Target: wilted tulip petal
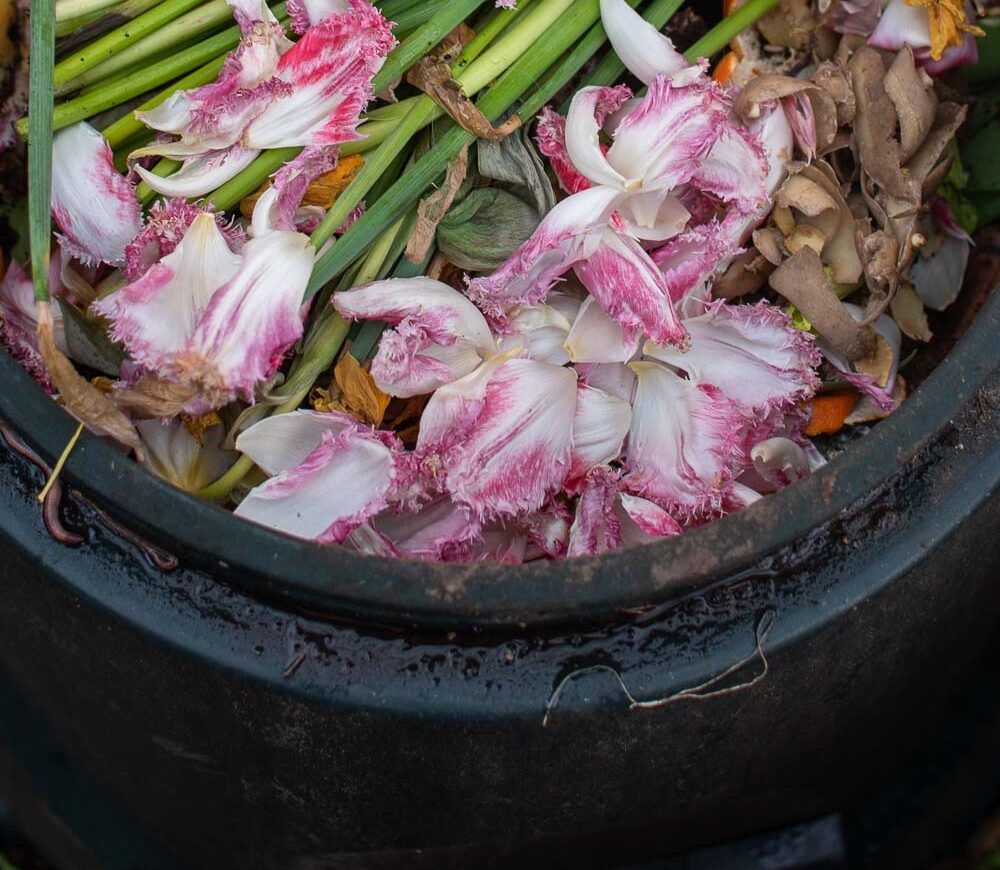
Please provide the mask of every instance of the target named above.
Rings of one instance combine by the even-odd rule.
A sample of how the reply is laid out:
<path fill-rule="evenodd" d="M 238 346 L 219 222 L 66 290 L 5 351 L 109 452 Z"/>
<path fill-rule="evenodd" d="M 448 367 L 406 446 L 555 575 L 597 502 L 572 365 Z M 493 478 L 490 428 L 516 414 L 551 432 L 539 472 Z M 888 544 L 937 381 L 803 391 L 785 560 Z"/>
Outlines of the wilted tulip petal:
<path fill-rule="evenodd" d="M 141 462 L 150 470 L 173 485 L 188 492 L 196 492 L 220 477 L 235 459 L 232 453 L 221 448 L 225 428 L 220 425 L 209 427 L 200 440 L 196 439 L 179 420 L 163 421 L 155 419 L 135 422 L 144 448 L 144 454 Z"/>
<path fill-rule="evenodd" d="M 416 451 L 440 476 L 443 486 L 455 501 L 468 507 L 476 518 L 484 520 L 539 510 L 548 495 L 562 485 L 569 467 L 576 396 L 576 377 L 571 370 L 530 360 L 496 358 L 465 378 L 436 391 L 424 410 Z"/>
<path fill-rule="evenodd" d="M 619 495 L 621 509 L 628 521 L 623 518 L 621 522 L 622 544 L 627 545 L 641 543 L 649 543 L 659 538 L 676 536 L 683 532 L 680 524 L 656 503 L 624 492 Z"/>
<path fill-rule="evenodd" d="M 983 35 L 983 31 L 973 24 L 975 17 L 972 5 L 966 2 L 942 3 L 935 2 L 939 25 L 936 32 L 932 32 L 927 6 L 902 0 L 891 0 L 883 10 L 882 16 L 868 40 L 869 45 L 897 52 L 905 45 L 909 45 L 913 51 L 915 63 L 934 76 L 958 66 L 978 63 L 978 47 L 974 35 Z"/>
<path fill-rule="evenodd" d="M 286 5 L 294 29 L 299 35 L 303 34 L 311 27 L 331 15 L 346 12 L 349 8 L 349 0 L 290 0 Z"/>
<path fill-rule="evenodd" d="M 630 403 L 634 397 L 636 381 L 636 376 L 630 367 L 623 363 L 580 363 L 575 366 L 581 382 L 616 396 Z"/>
<path fill-rule="evenodd" d="M 544 303 L 519 309 L 509 320 L 509 335 L 504 337 L 500 343 L 501 350 L 509 350 L 519 348 L 519 356 L 559 366 L 569 363 L 569 357 L 564 346 L 570 330 L 571 322 L 565 314 L 552 305 Z M 552 292 L 550 299 L 558 294 Z"/>
<path fill-rule="evenodd" d="M 624 363 L 630 360 L 637 352 L 641 343 L 641 336 L 632 330 L 627 337 L 625 327 L 608 315 L 593 296 L 588 296 L 582 305 L 565 340 L 565 347 L 571 361 L 575 363 Z"/>
<path fill-rule="evenodd" d="M 251 122 L 243 135 L 243 144 L 250 148 L 271 148 L 312 145 L 327 146 L 359 138 L 355 131 L 361 113 L 371 96 L 371 80 L 395 43 L 389 24 L 368 0 L 348 0 L 349 10 L 330 15 L 309 27 L 300 40 L 278 62 L 276 78 L 289 87 L 288 94 L 273 100 Z"/>
<path fill-rule="evenodd" d="M 302 463 L 319 445 L 325 433 L 337 435 L 358 425 L 354 418 L 340 412 L 319 412 L 300 409 L 292 412 L 267 417 L 241 432 L 236 441 L 236 448 L 248 457 L 268 475 L 276 475 Z"/>
<path fill-rule="evenodd" d="M 744 460 L 742 431 L 743 419 L 735 404 L 713 385 L 683 379 L 659 363 L 644 361 L 630 364 L 638 378 L 635 400 L 633 404 L 633 420 L 626 447 L 627 489 L 684 516 L 703 514 L 719 508 L 726 485 L 739 471 Z"/>
<path fill-rule="evenodd" d="M 574 489 L 593 467 L 609 463 L 619 458 L 623 443 L 631 424 L 631 408 L 628 402 L 616 396 L 585 384 L 579 384 L 577 388 L 577 401 L 572 434 L 573 443 L 566 485 L 569 490 Z"/>
<path fill-rule="evenodd" d="M 762 301 L 754 305 L 729 305 L 720 301 L 715 303 L 702 315 L 683 321 L 691 337 L 690 350 L 681 354 L 674 348 L 647 343 L 644 353 L 685 372 L 691 380 L 714 385 L 755 420 L 763 419 L 774 411 L 790 408 L 811 396 L 820 385 L 814 369 L 822 359 L 810 335 L 792 326 L 788 317 L 778 308 Z"/>
<path fill-rule="evenodd" d="M 197 388 L 201 396 L 212 405 L 222 405 L 241 393 L 247 401 L 252 401 L 255 386 L 273 377 L 288 348 L 303 334 L 303 297 L 312 268 L 314 253 L 307 236 L 294 232 L 274 231 L 246 242 L 239 271 L 216 291 L 193 333 L 188 347 L 175 363 L 181 380 Z"/>
<path fill-rule="evenodd" d="M 373 528 L 392 542 L 402 556 L 437 561 L 452 561 L 479 537 L 481 525 L 471 518 L 467 509 L 454 503 L 447 497 L 440 497 L 415 511 L 406 511 L 399 513 L 389 510 L 382 513 L 373 520 Z"/>
<path fill-rule="evenodd" d="M 608 315 L 624 327 L 624 341 L 631 342 L 637 334 L 642 333 L 660 342 L 686 346 L 687 334 L 675 311 L 663 275 L 637 241 L 609 230 L 602 234 L 601 243 L 587 258 L 575 264 L 576 275 Z"/>
<path fill-rule="evenodd" d="M 242 260 L 241 255 L 233 253 L 213 214 L 201 212 L 192 220 L 176 247 L 159 262 L 141 271 L 140 277 L 117 292 L 94 304 L 93 311 L 112 320 L 111 338 L 122 343 L 136 362 L 151 370 L 170 370 L 176 355 L 186 348 L 200 316 L 208 306 L 216 289 L 231 279 L 239 271 Z"/>
<path fill-rule="evenodd" d="M 565 142 L 568 156 L 576 168 L 593 183 L 609 185 L 624 190 L 636 189 L 642 182 L 641 178 L 626 178 L 608 161 L 601 146 L 599 135 L 606 118 L 618 110 L 633 95 L 625 85 L 614 87 L 586 87 L 577 92 L 572 101 L 565 125 Z"/>
<path fill-rule="evenodd" d="M 403 397 L 425 394 L 469 374 L 485 359 L 497 352 L 496 343 L 482 314 L 467 298 L 450 286 L 428 278 L 384 280 L 334 294 L 333 305 L 344 318 L 384 320 L 396 327 L 383 335 L 370 371 L 379 388 L 391 395 Z"/>
<path fill-rule="evenodd" d="M 601 18 L 611 44 L 619 58 L 634 75 L 646 84 L 650 84 L 657 75 L 671 76 L 691 70 L 692 66 L 682 54 L 675 49 L 670 39 L 660 33 L 630 6 L 623 0 L 601 0 Z"/>
<path fill-rule="evenodd" d="M 591 187 L 591 181 L 576 168 L 568 153 L 566 138 L 566 119 L 549 107 L 545 107 L 540 114 L 536 130 L 536 138 L 539 150 L 549 161 L 563 190 L 570 194 L 574 194 Z"/>
<path fill-rule="evenodd" d="M 142 227 L 141 210 L 132 185 L 114 167 L 112 151 L 104 137 L 87 123 L 82 122 L 57 132 L 53 139 L 52 170 L 52 215 L 60 231 L 60 243 L 67 253 L 89 265 L 100 263 L 124 264 L 126 246 L 136 235 Z"/>
<path fill-rule="evenodd" d="M 36 336 L 37 327 L 33 283 L 31 278 L 16 260 L 12 259 L 0 284 L 0 338 L 15 360 L 50 394 L 54 389 L 44 361 L 39 352 Z M 68 354 L 60 305 L 52 305 L 53 333 L 58 348 L 64 354 Z"/>
<path fill-rule="evenodd" d="M 132 167 L 137 175 L 153 190 L 167 197 L 191 198 L 201 196 L 217 188 L 234 177 L 256 159 L 260 151 L 233 146 L 227 149 L 207 152 L 185 159 L 180 169 L 171 175 L 162 177 L 137 164 Z"/>
<path fill-rule="evenodd" d="M 603 232 L 621 196 L 620 191 L 600 185 L 566 198 L 549 212 L 529 239 L 516 250 L 501 267 L 491 275 L 474 279 L 469 286 L 469 296 L 484 313 L 495 322 L 502 323 L 517 306 L 532 305 L 542 301 L 553 285 L 576 263 L 590 256 L 601 243 Z"/>
<path fill-rule="evenodd" d="M 297 537 L 332 543 L 342 543 L 353 530 L 386 507 L 396 481 L 396 453 L 398 449 L 390 433 L 377 433 L 345 415 L 334 415 L 343 417 L 339 431 L 332 427 L 321 434 L 319 442 L 301 462 L 280 472 L 252 490 L 234 511 L 236 515 Z M 252 427 L 241 438 L 253 433 Z M 279 422 L 284 414 L 272 419 Z"/>

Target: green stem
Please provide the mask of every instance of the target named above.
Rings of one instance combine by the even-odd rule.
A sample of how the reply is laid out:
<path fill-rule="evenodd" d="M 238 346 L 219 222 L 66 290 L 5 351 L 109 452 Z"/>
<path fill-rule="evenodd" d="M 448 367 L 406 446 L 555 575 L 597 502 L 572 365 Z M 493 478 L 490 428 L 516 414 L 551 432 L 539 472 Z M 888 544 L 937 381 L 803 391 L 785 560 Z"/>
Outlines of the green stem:
<path fill-rule="evenodd" d="M 387 88 L 419 59 L 432 50 L 443 38 L 486 0 L 454 0 L 407 37 L 389 54 L 380 70 L 372 81 L 372 90 L 376 95 Z"/>
<path fill-rule="evenodd" d="M 57 63 L 54 72 L 54 82 L 57 87 L 106 60 L 122 49 L 158 29 L 198 5 L 202 0 L 165 0 L 161 4 L 98 39 Z"/>
<path fill-rule="evenodd" d="M 139 105 L 134 111 L 147 111 L 161 104 L 177 90 L 185 90 L 201 86 L 215 80 L 226 58 L 223 54 L 183 78 L 178 80 L 152 98 Z M 130 112 L 104 129 L 103 134 L 113 149 L 117 149 L 122 144 L 148 129 L 143 123 L 136 118 L 134 112 Z"/>
<path fill-rule="evenodd" d="M 57 0 L 55 7 L 55 15 L 57 23 L 69 19 L 78 18 L 96 13 L 100 13 L 115 5 L 119 0 Z"/>
<path fill-rule="evenodd" d="M 749 0 L 713 27 L 708 33 L 695 43 L 684 53 L 686 58 L 693 61 L 700 57 L 711 57 L 727 46 L 730 41 L 753 24 L 760 18 L 778 4 L 779 0 Z"/>
<path fill-rule="evenodd" d="M 102 11 L 57 22 L 56 27 L 56 37 L 68 43 L 66 37 L 73 36 L 73 42 L 78 45 L 85 43 L 158 5 L 163 0 L 117 0 L 117 4 Z M 67 50 L 70 46 L 59 45 L 59 51 Z"/>
<path fill-rule="evenodd" d="M 46 301 L 50 298 L 47 281 L 51 239 L 51 195 L 53 76 L 55 49 L 55 19 L 54 0 L 32 0 L 31 8 L 29 88 L 29 104 L 31 112 L 30 139 L 28 151 L 29 238 L 35 301 Z"/>
<path fill-rule="evenodd" d="M 74 77 L 57 88 L 57 96 L 98 83 L 132 67 L 148 62 L 152 56 L 181 44 L 232 20 L 232 9 L 225 0 L 209 0 L 211 1 L 170 22 L 149 35 L 127 46 L 105 61 Z"/>
<path fill-rule="evenodd" d="M 597 0 L 540 0 L 523 15 L 517 18 L 482 55 L 470 63 L 464 52 L 453 67 L 453 73 L 467 95 L 473 95 L 518 60 L 535 41 L 543 38 L 553 25 L 566 15 L 575 2 L 577 6 L 587 5 L 589 14 L 597 15 Z M 321 247 L 361 201 L 371 186 L 395 156 L 417 132 L 442 114 L 442 110 L 431 98 L 424 96 L 417 100 L 407 115 L 393 130 L 348 187 L 338 198 L 311 236 L 315 247 Z"/>
<path fill-rule="evenodd" d="M 182 161 L 167 158 L 163 158 L 151 170 L 152 173 L 160 177 L 165 177 L 170 175 L 177 171 L 182 165 Z M 151 188 L 145 181 L 138 183 L 136 190 L 136 197 L 143 205 L 147 205 L 156 197 L 156 191 Z"/>

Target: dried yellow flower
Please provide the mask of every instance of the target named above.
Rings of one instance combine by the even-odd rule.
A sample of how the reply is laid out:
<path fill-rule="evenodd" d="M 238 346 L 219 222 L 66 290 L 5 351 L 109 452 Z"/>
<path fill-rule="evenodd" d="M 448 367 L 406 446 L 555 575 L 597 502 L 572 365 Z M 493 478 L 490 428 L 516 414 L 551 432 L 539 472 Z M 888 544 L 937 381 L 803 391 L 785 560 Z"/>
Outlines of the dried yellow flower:
<path fill-rule="evenodd" d="M 338 196 L 351 182 L 356 174 L 364 165 L 364 159 L 359 155 L 349 155 L 342 158 L 334 169 L 318 177 L 308 187 L 302 201 L 302 206 L 318 206 L 329 209 Z M 267 180 L 257 191 L 242 200 L 240 204 L 241 213 L 247 218 L 251 218 L 255 204 L 259 198 L 270 186 L 271 182 Z"/>
<path fill-rule="evenodd" d="M 940 59 L 947 48 L 961 45 L 965 33 L 977 36 L 985 36 L 985 31 L 967 20 L 965 0 L 905 0 L 907 5 L 924 7 L 928 14 L 931 45 L 931 56 L 935 61 Z"/>
<path fill-rule="evenodd" d="M 222 423 L 222 419 L 216 411 L 211 411 L 204 414 L 197 416 L 182 415 L 181 419 L 184 427 L 199 445 L 203 445 L 205 433 L 209 428 Z"/>

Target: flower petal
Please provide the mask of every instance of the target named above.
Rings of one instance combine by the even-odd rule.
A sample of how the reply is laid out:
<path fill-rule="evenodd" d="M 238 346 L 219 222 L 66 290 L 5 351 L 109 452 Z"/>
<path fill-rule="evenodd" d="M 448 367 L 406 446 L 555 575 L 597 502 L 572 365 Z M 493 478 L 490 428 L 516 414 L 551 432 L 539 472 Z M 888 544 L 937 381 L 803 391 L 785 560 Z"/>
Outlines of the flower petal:
<path fill-rule="evenodd" d="M 481 530 L 480 524 L 472 519 L 466 509 L 454 503 L 447 497 L 441 497 L 416 511 L 399 513 L 390 510 L 382 513 L 372 521 L 375 529 L 392 542 L 403 557 L 440 561 L 452 561 L 464 551 L 468 545 L 477 540 Z"/>
<path fill-rule="evenodd" d="M 621 520 L 622 543 L 626 545 L 641 543 L 648 543 L 659 538 L 679 535 L 682 531 L 680 524 L 663 509 L 655 503 L 637 496 L 622 492 L 619 497 L 622 512 L 629 522 Z"/>
<path fill-rule="evenodd" d="M 348 0 L 350 10 L 330 15 L 310 27 L 292 49 L 283 55 L 278 64 L 277 77 L 291 88 L 289 95 L 272 101 L 247 127 L 243 140 L 244 146 L 261 149 L 308 145 L 327 146 L 359 138 L 355 131 L 362 111 L 371 97 L 371 80 L 395 43 L 388 21 L 366 0 Z"/>
<path fill-rule="evenodd" d="M 581 307 L 565 340 L 565 346 L 571 361 L 575 363 L 623 363 L 629 361 L 638 351 L 642 338 L 633 332 L 627 339 L 624 327 L 608 315 L 593 296 L 588 296 Z"/>
<path fill-rule="evenodd" d="M 677 307 L 689 300 L 706 301 L 709 295 L 710 281 L 719 270 L 724 269 L 740 249 L 737 238 L 743 219 L 739 213 L 733 212 L 721 221 L 714 218 L 686 231 L 652 253 L 652 259 L 661 268 L 671 299 Z"/>
<path fill-rule="evenodd" d="M 627 489 L 686 516 L 695 516 L 719 509 L 726 485 L 741 469 L 744 458 L 741 432 L 743 420 L 735 405 L 715 386 L 682 379 L 659 363 L 642 361 L 629 364 L 638 377 L 633 412 L 633 420 L 626 447 Z"/>
<path fill-rule="evenodd" d="M 520 356 L 559 366 L 566 364 L 570 359 L 563 345 L 570 330 L 570 322 L 563 313 L 547 303 L 518 309 L 509 321 L 510 335 L 505 337 L 500 343 L 502 350 L 520 348 Z"/>
<path fill-rule="evenodd" d="M 297 537 L 337 543 L 343 542 L 354 529 L 385 508 L 395 480 L 395 459 L 393 450 L 371 432 L 359 427 L 346 428 L 338 434 L 324 431 L 319 445 L 299 464 L 282 472 L 250 491 L 233 513 L 239 516 Z"/>
<path fill-rule="evenodd" d="M 471 280 L 468 292 L 469 297 L 493 322 L 502 324 L 517 306 L 530 305 L 542 301 L 555 282 L 576 263 L 588 257 L 601 242 L 601 232 L 594 232 L 606 226 L 622 194 L 611 187 L 597 186 L 580 192 L 561 201 L 547 214 L 531 237 L 514 252 L 503 265 L 491 275 Z"/>
<path fill-rule="evenodd" d="M 571 490 L 577 486 L 592 468 L 609 463 L 619 458 L 623 443 L 631 425 L 631 408 L 628 402 L 616 396 L 585 384 L 578 384 L 576 409 L 574 417 L 572 437 L 573 443 L 566 486 Z"/>
<path fill-rule="evenodd" d="M 292 25 L 296 33 L 303 34 L 313 25 L 318 23 L 331 15 L 345 12 L 349 10 L 348 0 L 289 0 L 286 5 L 288 13 L 292 20 Z"/>
<path fill-rule="evenodd" d="M 576 376 L 568 369 L 524 359 L 512 359 L 494 368 L 488 364 L 479 372 L 435 392 L 424 412 L 416 450 L 439 467 L 445 486 L 455 501 L 468 507 L 477 518 L 485 520 L 501 516 L 512 516 L 540 509 L 546 497 L 563 483 L 569 466 L 573 418 L 576 402 Z"/>
<path fill-rule="evenodd" d="M 259 199 L 266 201 L 264 206 L 255 206 L 253 216 L 257 223 L 253 234 L 258 235 L 270 229 L 295 230 L 298 211 L 308 188 L 317 178 L 335 168 L 337 164 L 337 151 L 336 147 L 324 148 L 308 146 L 294 158 L 283 166 L 273 177 L 271 185 Z"/>
<path fill-rule="evenodd" d="M 581 382 L 609 393 L 631 403 L 634 396 L 636 381 L 636 377 L 633 371 L 624 363 L 590 364 L 582 363 L 575 366 Z"/>
<path fill-rule="evenodd" d="M 250 402 L 255 386 L 273 376 L 287 349 L 301 336 L 303 328 L 302 300 L 312 267 L 314 252 L 307 237 L 298 233 L 277 230 L 248 241 L 243 250 L 243 264 L 234 277 L 217 290 L 195 330 L 186 352 L 176 363 L 180 380 L 198 388 L 203 399 L 217 407 L 230 401 L 239 392 Z"/>
<path fill-rule="evenodd" d="M 605 184 L 623 190 L 632 190 L 642 185 L 639 178 L 628 179 L 607 162 L 600 141 L 600 131 L 605 119 L 620 108 L 631 96 L 631 92 L 625 85 L 614 87 L 586 87 L 576 93 L 571 103 L 565 125 L 565 143 L 568 155 L 576 169 L 596 184 Z"/>
<path fill-rule="evenodd" d="M 337 436 L 346 429 L 358 426 L 356 419 L 342 412 L 321 412 L 306 410 L 298 410 L 268 417 L 245 429 L 237 438 L 235 444 L 237 450 L 246 455 L 267 474 L 273 476 L 300 464 L 319 446 L 324 434 L 329 432 Z"/>
<path fill-rule="evenodd" d="M 162 195 L 171 197 L 192 198 L 202 196 L 214 190 L 234 177 L 258 157 L 259 151 L 234 147 L 219 151 L 211 151 L 184 159 L 183 164 L 179 170 L 171 175 L 162 177 L 137 164 L 132 168 L 148 186 Z"/>
<path fill-rule="evenodd" d="M 52 215 L 61 233 L 59 238 L 65 252 L 91 266 L 101 262 L 119 266 L 125 262 L 125 248 L 142 227 L 141 210 L 132 186 L 114 167 L 112 150 L 103 136 L 87 123 L 81 122 L 57 132 L 53 140 L 52 171 Z"/>
<path fill-rule="evenodd" d="M 17 362 L 50 394 L 55 391 L 46 365 L 39 351 L 36 337 L 37 323 L 35 316 L 34 290 L 31 278 L 16 260 L 11 260 L 0 286 L 0 339 Z M 60 307 L 56 304 L 52 307 L 53 319 L 53 332 L 58 347 L 65 354 L 67 350 Z"/>
<path fill-rule="evenodd" d="M 628 179 L 642 179 L 642 190 L 662 189 L 669 190 L 690 180 L 722 132 L 728 109 L 720 91 L 712 82 L 684 87 L 676 86 L 660 75 L 651 82 L 647 95 L 634 110 L 621 120 L 614 134 L 614 142 L 607 154 L 607 162 Z"/>
<path fill-rule="evenodd" d="M 189 492 L 196 492 L 221 476 L 232 463 L 234 458 L 231 452 L 224 451 L 221 446 L 225 428 L 220 425 L 211 426 L 205 431 L 201 440 L 197 440 L 179 420 L 164 421 L 154 419 L 139 421 L 135 423 L 144 447 L 142 464 L 154 473 L 179 488 Z"/>
<path fill-rule="evenodd" d="M 769 166 L 764 147 L 758 137 L 740 124 L 728 120 L 721 127 L 718 137 L 692 176 L 690 183 L 702 191 L 710 193 L 727 203 L 732 203 L 746 212 L 754 211 L 767 204 L 766 180 L 768 176 Z"/>
<path fill-rule="evenodd" d="M 123 344 L 137 363 L 153 370 L 169 370 L 172 366 L 176 355 L 186 348 L 200 317 L 208 307 L 216 290 L 235 276 L 240 269 L 242 257 L 231 250 L 212 213 L 202 212 L 195 217 L 177 247 L 161 261 L 145 270 L 139 278 L 115 293 L 94 303 L 92 310 L 112 320 L 111 338 Z"/>
<path fill-rule="evenodd" d="M 691 338 L 690 350 L 682 354 L 674 348 L 648 343 L 643 351 L 648 355 L 684 371 L 690 379 L 715 385 L 738 406 L 757 419 L 762 419 L 775 410 L 793 407 L 813 395 L 820 382 L 814 370 L 822 359 L 810 335 L 792 326 L 786 313 L 764 301 L 751 305 L 730 305 L 718 300 L 702 315 L 684 321 Z"/>
<path fill-rule="evenodd" d="M 392 395 L 406 397 L 432 392 L 439 387 L 467 375 L 485 358 L 496 352 L 496 343 L 483 316 L 472 302 L 452 287 L 435 280 L 421 277 L 410 279 L 388 279 L 334 294 L 332 305 L 347 319 L 378 319 L 394 325 L 395 329 L 384 334 L 372 366 L 372 374 L 380 389 Z"/>
<path fill-rule="evenodd" d="M 604 311 L 624 327 L 626 341 L 632 340 L 637 333 L 643 333 L 657 341 L 685 346 L 687 341 L 687 333 L 674 310 L 663 275 L 637 241 L 609 230 L 602 234 L 601 243 L 588 258 L 575 264 L 576 274 Z"/>
<path fill-rule="evenodd" d="M 606 467 L 595 469 L 587 476 L 577 503 L 573 524 L 570 529 L 567 556 L 597 555 L 620 546 L 622 542 L 620 519 L 615 510 L 619 491 L 619 481 L 617 473 Z"/>
<path fill-rule="evenodd" d="M 675 49 L 671 40 L 659 32 L 623 0 L 601 0 L 601 18 L 611 44 L 619 58 L 634 76 L 649 85 L 657 75 L 671 75 L 687 69 L 691 66 L 684 56 Z"/>
<path fill-rule="evenodd" d="M 562 189 L 571 195 L 591 187 L 590 179 L 578 171 L 570 158 L 566 141 L 566 118 L 546 106 L 540 114 L 536 129 L 536 139 L 539 151 L 548 158 Z"/>

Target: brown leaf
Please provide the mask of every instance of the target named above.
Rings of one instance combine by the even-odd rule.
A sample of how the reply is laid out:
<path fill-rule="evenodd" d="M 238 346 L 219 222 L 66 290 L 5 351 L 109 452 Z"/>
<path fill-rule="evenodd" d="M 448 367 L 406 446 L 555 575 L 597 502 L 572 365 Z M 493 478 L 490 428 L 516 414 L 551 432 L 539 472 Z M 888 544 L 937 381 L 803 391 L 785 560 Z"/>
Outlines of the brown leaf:
<path fill-rule="evenodd" d="M 198 390 L 194 387 L 160 379 L 151 375 L 141 376 L 130 388 L 117 391 L 114 395 L 114 400 L 117 405 L 127 408 L 134 414 L 143 418 L 174 417 L 181 413 L 186 405 L 197 396 Z"/>
<path fill-rule="evenodd" d="M 793 304 L 813 326 L 817 332 L 849 360 L 853 362 L 870 356 L 875 348 L 875 332 L 869 327 L 860 327 L 840 301 L 830 282 L 819 257 L 812 248 L 804 247 L 777 268 L 770 278 L 771 287 Z"/>
<path fill-rule="evenodd" d="M 474 134 L 477 138 L 492 139 L 503 138 L 518 129 L 522 125 L 519 116 L 513 115 L 499 127 L 495 127 L 473 103 L 452 75 L 449 63 L 434 54 L 426 56 L 409 70 L 406 76 L 407 81 L 431 97 L 454 120 L 464 129 Z"/>
<path fill-rule="evenodd" d="M 850 83 L 842 66 L 832 61 L 823 61 L 817 68 L 812 77 L 813 82 L 830 96 L 836 106 L 837 122 L 840 127 L 850 124 L 854 119 L 856 110 L 856 100 Z"/>
<path fill-rule="evenodd" d="M 361 421 L 377 427 L 381 426 L 386 409 L 392 398 L 377 387 L 370 373 L 348 351 L 341 355 L 334 369 L 334 379 L 341 392 L 339 402 L 347 412 Z"/>
<path fill-rule="evenodd" d="M 468 168 L 468 143 L 466 143 L 455 160 L 448 165 L 442 185 L 433 193 L 421 200 L 418 206 L 416 225 L 408 241 L 405 253 L 408 259 L 416 265 L 423 262 L 433 241 L 438 224 L 446 214 L 466 177 Z"/>
<path fill-rule="evenodd" d="M 783 97 L 804 93 L 810 102 L 815 122 L 817 152 L 823 155 L 834 141 L 838 125 L 837 107 L 829 93 L 810 81 L 783 75 L 765 74 L 751 79 L 742 89 L 734 104 L 736 112 L 746 118 L 755 118 L 760 116 L 762 104 L 770 103 Z"/>
<path fill-rule="evenodd" d="M 905 161 L 910 158 L 925 139 L 934 124 L 938 103 L 937 98 L 925 74 L 916 68 L 910 46 L 904 45 L 902 50 L 898 52 L 884 77 L 883 85 L 897 112 L 900 127 L 901 159 Z"/>
<path fill-rule="evenodd" d="M 932 337 L 923 302 L 911 284 L 903 281 L 899 286 L 895 295 L 891 301 L 890 306 L 892 317 L 903 333 L 912 339 L 923 342 L 929 342 Z"/>
<path fill-rule="evenodd" d="M 757 249 L 752 248 L 735 258 L 728 268 L 713 284 L 712 293 L 715 298 L 728 300 L 758 292 L 766 283 L 768 277 L 774 268 L 774 264 L 768 261 Z"/>
<path fill-rule="evenodd" d="M 53 331 L 53 323 L 50 302 L 36 302 L 37 335 L 39 350 L 54 385 L 67 410 L 96 434 L 109 437 L 135 450 L 137 455 L 142 456 L 141 441 L 132 423 L 116 406 L 109 397 L 79 374 L 72 363 L 56 346 Z"/>
<path fill-rule="evenodd" d="M 301 202 L 301 206 L 316 206 L 329 209 L 338 196 L 352 181 L 355 176 L 365 164 L 361 155 L 348 155 L 341 158 L 334 169 L 316 178 L 308 187 Z M 241 201 L 239 210 L 248 219 L 252 218 L 253 210 L 259 197 L 272 185 L 269 179 L 252 194 Z"/>
<path fill-rule="evenodd" d="M 883 230 L 871 231 L 870 222 L 858 220 L 855 225 L 855 236 L 857 251 L 862 263 L 868 288 L 872 295 L 874 305 L 870 304 L 863 321 L 865 325 L 872 323 L 882 314 L 896 292 L 899 281 L 898 259 L 899 249 L 895 237 Z"/>

